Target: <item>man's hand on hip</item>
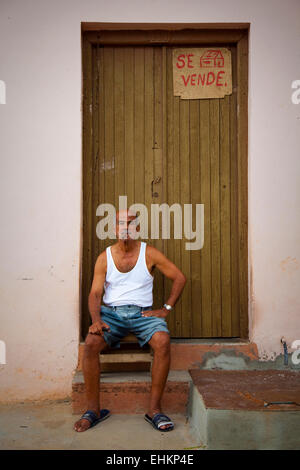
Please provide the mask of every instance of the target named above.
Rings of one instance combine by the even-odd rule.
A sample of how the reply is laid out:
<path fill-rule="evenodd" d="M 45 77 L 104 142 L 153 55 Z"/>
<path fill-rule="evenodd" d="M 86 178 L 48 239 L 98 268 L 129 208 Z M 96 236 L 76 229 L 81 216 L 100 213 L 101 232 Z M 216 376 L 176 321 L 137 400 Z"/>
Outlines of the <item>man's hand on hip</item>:
<path fill-rule="evenodd" d="M 166 318 L 168 314 L 168 311 L 164 308 L 156 310 L 151 310 L 141 311 L 141 315 L 144 317 L 149 317 L 154 316 L 164 318 Z"/>

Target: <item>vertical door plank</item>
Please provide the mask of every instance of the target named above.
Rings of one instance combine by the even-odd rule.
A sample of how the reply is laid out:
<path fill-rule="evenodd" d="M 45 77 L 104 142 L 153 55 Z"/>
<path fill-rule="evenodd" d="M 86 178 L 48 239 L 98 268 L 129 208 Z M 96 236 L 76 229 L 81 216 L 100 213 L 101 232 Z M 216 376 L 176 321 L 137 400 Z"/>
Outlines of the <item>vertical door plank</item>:
<path fill-rule="evenodd" d="M 154 157 L 153 155 L 154 151 L 153 149 L 154 145 L 154 79 L 153 81 L 154 73 L 154 64 L 153 47 L 146 47 L 145 50 L 145 133 L 144 152 L 145 156 L 144 167 L 144 176 L 143 185 L 144 183 L 145 204 L 148 210 L 148 238 L 147 242 L 152 246 L 150 221 L 151 211 L 152 196 L 151 193 L 151 182 L 154 177 L 153 161 Z"/>
<path fill-rule="evenodd" d="M 190 124 L 189 113 L 189 100 L 180 100 L 180 119 L 179 123 L 180 127 L 180 177 L 181 197 L 180 199 L 182 210 L 184 209 L 184 204 L 190 204 L 190 155 L 189 140 L 190 136 L 189 129 Z M 187 241 L 184 236 L 181 245 L 181 268 L 187 279 L 187 281 L 182 296 L 182 315 L 181 319 L 182 325 L 182 335 L 185 337 L 191 337 L 191 287 L 190 264 L 190 251 L 185 249 L 185 242 Z"/>
<path fill-rule="evenodd" d="M 98 84 L 99 88 L 99 127 L 98 131 L 99 137 L 99 177 L 98 196 L 99 204 L 106 203 L 105 196 L 105 106 L 104 83 L 104 49 L 105 48 L 101 47 L 98 52 L 99 60 L 99 80 Z M 105 240 L 99 240 L 99 252 L 101 253 L 109 243 Z"/>
<path fill-rule="evenodd" d="M 97 46 L 93 46 L 93 66 L 92 71 L 93 75 L 92 82 L 93 103 L 92 110 L 92 114 L 93 154 L 92 186 L 92 203 L 91 226 L 91 236 L 92 258 L 92 265 L 94 266 L 99 253 L 99 240 L 96 233 L 97 218 L 96 213 L 96 209 L 99 204 L 98 188 L 99 186 L 99 155 L 100 151 L 99 142 L 99 73 L 98 50 Z"/>
<path fill-rule="evenodd" d="M 199 100 L 190 100 L 190 173 L 191 199 L 194 227 L 191 228 L 195 231 L 196 225 L 196 204 L 201 204 L 200 171 L 200 157 L 199 153 L 200 145 L 200 120 Z M 201 289 L 200 266 L 200 250 L 190 250 L 190 256 L 191 264 L 190 268 L 191 284 L 191 307 L 191 330 L 190 337 L 199 337 L 201 334 Z"/>
<path fill-rule="evenodd" d="M 229 97 L 225 95 L 224 99 L 220 99 L 220 200 L 221 218 L 220 222 L 221 228 L 221 285 L 222 307 L 222 334 L 225 336 L 231 336 L 231 259 L 230 246 L 231 248 L 230 235 L 230 162 L 229 119 Z"/>
<path fill-rule="evenodd" d="M 230 139 L 231 177 L 231 274 L 232 284 L 231 288 L 232 294 L 232 336 L 237 337 L 240 333 L 239 328 L 240 314 L 239 303 L 240 305 L 239 294 L 239 273 L 238 250 L 238 191 L 237 158 L 237 140 L 236 136 L 237 130 L 237 115 L 236 111 L 237 107 L 237 63 L 236 48 L 231 46 L 232 60 L 232 77 L 233 91 L 230 97 Z"/>
<path fill-rule="evenodd" d="M 220 162 L 219 147 L 220 133 L 219 110 L 219 99 L 210 100 L 210 144 L 211 166 L 211 241 L 212 295 L 212 334 L 214 337 L 218 337 L 222 335 L 221 295 L 221 270 L 220 249 L 221 245 L 220 234 Z"/>
<path fill-rule="evenodd" d="M 105 202 L 115 205 L 115 177 L 114 168 L 115 164 L 114 151 L 115 151 L 114 144 L 114 48 L 108 47 L 104 49 L 104 91 L 105 95 L 104 99 L 105 111 L 105 120 L 104 124 L 105 134 L 104 138 L 105 158 L 104 165 L 105 163 Z"/>
<path fill-rule="evenodd" d="M 115 126 L 114 130 L 115 154 L 115 203 L 118 208 L 119 195 L 125 195 L 125 170 L 124 147 L 125 135 L 124 122 L 125 118 L 124 105 L 124 52 L 123 48 L 117 47 L 114 52 L 114 120 Z"/>
<path fill-rule="evenodd" d="M 173 133 L 174 123 L 174 108 L 173 87 L 172 64 L 172 49 L 167 47 L 166 56 L 166 71 L 167 75 L 166 92 L 166 113 L 167 133 L 166 140 L 167 138 L 166 149 L 166 164 L 165 164 L 167 175 L 165 182 L 167 189 L 166 201 L 170 206 L 177 201 L 174 200 L 174 137 Z M 171 261 L 175 263 L 174 229 L 174 219 L 172 216 L 170 227 L 171 238 L 166 242 L 166 255 Z M 176 331 L 176 314 L 178 303 L 172 312 L 168 316 L 168 326 L 172 333 Z M 171 291 L 172 281 L 167 279 L 165 283 L 166 289 L 166 299 Z"/>
<path fill-rule="evenodd" d="M 174 124 L 173 133 L 174 156 L 173 163 L 173 199 L 175 203 L 181 203 L 181 191 L 180 162 L 180 127 L 179 123 L 180 119 L 180 97 L 173 97 L 173 120 Z M 182 337 L 182 296 L 177 303 L 175 309 L 174 313 L 176 328 L 173 336 Z M 178 239 L 174 239 L 173 243 L 174 247 L 174 262 L 181 270 L 182 266 L 181 250 L 182 240 Z"/>
<path fill-rule="evenodd" d="M 160 177 L 160 181 L 153 185 L 153 192 L 158 194 L 158 197 L 153 197 L 152 202 L 154 204 L 159 204 L 163 203 L 162 183 L 163 173 L 162 169 L 163 155 L 163 115 L 162 111 L 163 95 L 162 81 L 163 73 L 162 48 L 155 47 L 154 50 L 154 178 Z M 156 269 L 155 275 L 154 290 L 154 302 L 155 308 L 160 308 L 164 302 L 164 275 Z M 153 245 L 158 249 L 163 252 L 163 241 L 161 237 L 161 231 L 160 229 L 160 238 L 156 240 L 153 240 Z M 161 229 L 161 222 L 159 224 Z"/>
<path fill-rule="evenodd" d="M 162 181 L 161 179 L 162 185 L 161 191 L 162 197 L 161 199 L 163 203 L 167 203 L 167 162 L 166 158 L 167 152 L 167 90 L 167 52 L 166 54 L 167 48 L 164 46 L 162 46 L 162 66 L 161 89 L 161 93 L 162 99 L 161 103 L 162 121 Z M 163 247 L 165 251 L 166 240 L 165 238 L 163 241 Z"/>
<path fill-rule="evenodd" d="M 134 191 L 135 197 L 134 203 L 144 203 L 144 172 L 145 168 L 144 159 L 144 129 L 145 125 L 144 106 L 144 94 L 145 90 L 144 85 L 144 70 L 145 66 L 144 61 L 144 47 L 137 47 L 134 52 L 135 56 L 134 65 L 134 123 L 135 134 L 134 151 L 135 149 L 134 158 L 134 183 L 135 187 Z"/>
<path fill-rule="evenodd" d="M 134 141 L 135 137 L 134 126 L 134 48 L 124 48 L 124 62 L 125 66 L 124 75 L 124 89 L 125 93 L 124 102 L 125 126 L 125 147 L 124 151 L 125 159 L 125 194 L 127 194 L 127 201 L 128 207 L 135 202 L 134 199 Z"/>
<path fill-rule="evenodd" d="M 203 99 L 200 104 L 200 160 L 201 182 L 201 201 L 204 205 L 204 245 L 201 251 L 201 280 L 202 302 L 202 337 L 209 337 L 212 335 L 211 290 L 211 229 L 210 225 L 211 217 L 211 213 L 210 209 L 211 205 L 211 188 L 210 183 L 211 179 L 210 170 L 210 149 L 209 144 L 210 140 L 209 135 L 210 130 L 209 125 L 210 120 L 209 115 L 209 100 Z"/>
<path fill-rule="evenodd" d="M 162 117 L 162 174 L 162 185 L 161 189 L 162 195 L 161 200 L 163 204 L 168 203 L 167 195 L 168 191 L 167 152 L 167 132 L 168 134 L 167 125 L 168 114 L 167 105 L 167 48 L 164 46 L 162 46 L 162 75 L 161 79 L 162 99 L 161 105 Z M 168 279 L 163 275 L 163 292 L 162 305 L 167 301 L 169 293 L 168 286 Z M 162 252 L 167 256 L 167 248 L 169 240 L 164 238 L 162 241 Z M 169 325 L 170 314 L 167 318 L 167 324 Z"/>

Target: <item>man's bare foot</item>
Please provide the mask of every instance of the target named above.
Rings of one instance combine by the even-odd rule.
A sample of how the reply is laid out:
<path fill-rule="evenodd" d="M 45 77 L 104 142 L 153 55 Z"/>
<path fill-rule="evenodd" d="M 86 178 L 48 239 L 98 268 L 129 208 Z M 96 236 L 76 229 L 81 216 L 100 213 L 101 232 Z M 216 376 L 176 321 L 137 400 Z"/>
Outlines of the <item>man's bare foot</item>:
<path fill-rule="evenodd" d="M 74 425 L 74 430 L 76 430 L 78 432 L 82 432 L 88 430 L 91 425 L 91 424 L 88 420 L 84 419 L 79 419 Z"/>
<path fill-rule="evenodd" d="M 151 420 L 156 413 L 165 414 L 160 410 L 153 410 L 155 411 L 151 411 L 147 413 L 150 418 L 151 416 Z M 166 425 L 164 425 L 160 426 L 160 429 L 166 429 L 170 427 L 172 427 L 172 425 L 170 424 Z"/>
<path fill-rule="evenodd" d="M 78 432 L 82 432 L 87 430 L 88 429 L 92 426 L 92 423 L 87 419 L 81 417 L 74 425 L 74 430 Z M 93 410 L 99 419 L 100 417 L 100 412 L 99 410 L 95 411 Z"/>

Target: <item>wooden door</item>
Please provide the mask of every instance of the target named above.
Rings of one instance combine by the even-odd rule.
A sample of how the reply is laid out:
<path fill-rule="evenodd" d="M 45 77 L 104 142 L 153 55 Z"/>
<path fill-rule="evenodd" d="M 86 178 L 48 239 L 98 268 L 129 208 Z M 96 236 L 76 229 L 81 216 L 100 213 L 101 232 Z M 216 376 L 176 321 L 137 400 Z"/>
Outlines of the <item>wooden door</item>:
<path fill-rule="evenodd" d="M 128 208 L 132 203 L 143 203 L 148 207 L 150 228 L 150 204 L 172 203 L 187 204 L 204 204 L 204 245 L 202 249 L 189 251 L 185 249 L 186 239 L 173 240 L 173 221 L 171 217 L 171 238 L 154 240 L 145 240 L 165 253 L 184 273 L 188 280 L 181 298 L 168 318 L 168 323 L 172 337 L 185 338 L 241 337 L 241 313 L 247 309 L 239 295 L 241 278 L 239 271 L 239 193 L 241 189 L 241 179 L 238 173 L 237 130 L 237 49 L 233 44 L 224 44 L 232 50 L 233 78 L 233 94 L 222 99 L 184 100 L 173 96 L 172 69 L 172 46 L 153 46 L 116 47 L 96 45 L 88 47 L 85 41 L 83 49 L 84 81 L 84 100 L 83 223 L 82 311 L 83 321 L 83 337 L 86 333 L 89 323 L 87 300 L 92 280 L 94 265 L 98 255 L 109 245 L 114 244 L 114 240 L 99 240 L 96 235 L 96 226 L 99 220 L 95 209 L 103 202 L 113 204 L 117 209 L 119 195 L 127 195 Z M 154 286 L 154 308 L 159 308 L 167 299 L 172 283 L 156 271 Z"/>

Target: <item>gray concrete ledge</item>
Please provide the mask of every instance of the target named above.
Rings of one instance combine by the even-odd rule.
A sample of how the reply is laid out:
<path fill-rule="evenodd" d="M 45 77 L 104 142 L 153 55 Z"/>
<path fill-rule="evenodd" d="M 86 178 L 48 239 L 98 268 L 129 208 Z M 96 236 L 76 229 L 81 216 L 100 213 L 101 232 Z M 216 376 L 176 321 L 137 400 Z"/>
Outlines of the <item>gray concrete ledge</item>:
<path fill-rule="evenodd" d="M 188 414 L 191 433 L 203 448 L 211 450 L 300 450 L 300 411 L 292 411 L 284 410 L 276 411 L 266 410 L 258 411 L 206 409 L 203 399 L 196 386 L 192 384 L 190 389 L 190 393 L 188 409 Z"/>

